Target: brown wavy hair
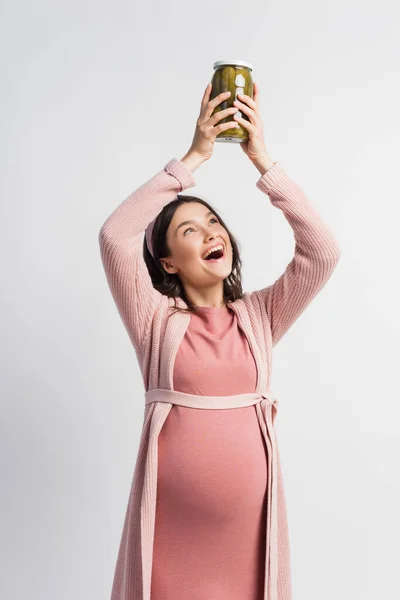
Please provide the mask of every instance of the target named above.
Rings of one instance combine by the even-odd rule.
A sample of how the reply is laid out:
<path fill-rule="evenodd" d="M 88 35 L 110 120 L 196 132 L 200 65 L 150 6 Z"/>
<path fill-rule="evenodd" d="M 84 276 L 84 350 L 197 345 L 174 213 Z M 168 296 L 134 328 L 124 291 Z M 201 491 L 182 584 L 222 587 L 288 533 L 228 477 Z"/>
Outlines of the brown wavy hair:
<path fill-rule="evenodd" d="M 227 231 L 232 248 L 232 271 L 224 280 L 223 285 L 224 303 L 232 302 L 243 297 L 242 280 L 242 262 L 240 256 L 240 246 L 222 219 L 210 204 L 198 196 L 178 194 L 175 199 L 163 207 L 155 222 L 152 234 L 152 240 L 154 259 L 148 250 L 145 235 L 143 242 L 143 256 L 152 281 L 153 287 L 161 293 L 169 297 L 181 297 L 189 308 L 179 308 L 175 300 L 175 311 L 192 312 L 196 309 L 185 295 L 185 291 L 178 274 L 170 274 L 165 271 L 159 259 L 170 255 L 170 250 L 167 243 L 167 230 L 178 207 L 185 203 L 194 202 L 202 204 L 216 215 L 220 223 Z"/>

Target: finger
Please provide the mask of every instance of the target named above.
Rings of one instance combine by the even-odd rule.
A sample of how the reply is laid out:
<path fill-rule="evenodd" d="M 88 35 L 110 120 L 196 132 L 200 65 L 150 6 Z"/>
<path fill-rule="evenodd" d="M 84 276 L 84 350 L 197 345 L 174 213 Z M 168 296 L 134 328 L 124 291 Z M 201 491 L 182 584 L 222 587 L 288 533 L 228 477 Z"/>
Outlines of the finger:
<path fill-rule="evenodd" d="M 209 103 L 210 96 L 211 94 L 212 84 L 213 83 L 209 82 L 205 89 L 201 103 L 199 114 L 199 119 L 206 120 L 208 118 L 206 114 L 207 107 Z"/>
<path fill-rule="evenodd" d="M 235 114 L 234 116 L 233 114 L 233 119 L 250 132 L 254 133 L 257 129 L 254 125 L 245 119 L 242 119 L 244 118 L 238 116 Z"/>
<path fill-rule="evenodd" d="M 222 92 L 209 101 L 206 106 L 205 116 L 208 120 L 212 114 L 215 108 L 219 105 L 227 102 L 231 95 L 232 94 L 228 91 L 226 92 Z"/>
<path fill-rule="evenodd" d="M 253 98 L 256 103 L 257 105 L 259 101 L 259 88 L 257 83 L 255 81 L 253 84 Z"/>
<path fill-rule="evenodd" d="M 232 129 L 236 130 L 238 128 L 238 124 L 234 121 L 229 121 L 229 122 L 217 125 L 216 126 L 212 128 L 213 132 L 217 135 L 222 132 L 227 130 Z"/>
<path fill-rule="evenodd" d="M 210 83 L 209 82 L 205 89 L 202 100 L 202 105 L 206 105 L 208 101 L 209 96 L 211 92 L 212 84 Z"/>
<path fill-rule="evenodd" d="M 216 96 L 211 100 L 209 100 L 209 96 L 208 94 L 204 96 L 201 105 L 200 114 L 200 118 L 206 121 L 210 118 L 213 112 L 215 107 L 223 102 L 227 101 L 230 95 L 230 92 L 222 92 Z"/>
<path fill-rule="evenodd" d="M 216 122 L 225 118 L 232 115 L 239 110 L 238 107 L 229 107 L 229 108 L 222 110 L 216 112 L 210 119 L 213 123 L 217 123 Z"/>
<path fill-rule="evenodd" d="M 246 103 L 255 111 L 257 111 L 258 105 L 257 107 L 257 102 L 253 99 L 251 98 L 247 95 L 242 94 L 238 94 L 237 96 L 238 100 Z M 253 94 L 254 96 L 254 91 Z"/>
<path fill-rule="evenodd" d="M 258 116 L 254 111 L 254 110 L 250 108 L 245 104 L 237 100 L 234 101 L 234 106 L 237 107 L 244 113 L 248 116 L 253 124 L 256 124 L 256 121 Z"/>

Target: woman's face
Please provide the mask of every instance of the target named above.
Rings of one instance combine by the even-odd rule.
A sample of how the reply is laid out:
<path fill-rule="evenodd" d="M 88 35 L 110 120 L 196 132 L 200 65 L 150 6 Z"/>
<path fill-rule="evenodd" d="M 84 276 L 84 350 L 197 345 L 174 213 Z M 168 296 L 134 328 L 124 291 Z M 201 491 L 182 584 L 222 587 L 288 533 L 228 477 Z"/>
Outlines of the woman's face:
<path fill-rule="evenodd" d="M 182 283 L 197 287 L 201 287 L 211 285 L 226 278 L 231 273 L 232 265 L 232 250 L 228 233 L 220 223 L 217 216 L 209 212 L 209 208 L 198 202 L 182 203 L 175 212 L 167 231 L 167 242 L 171 252 L 170 256 L 160 259 L 166 271 L 172 274 L 178 274 Z M 216 262 L 208 261 L 202 258 L 205 252 L 210 248 L 222 244 L 224 255 L 222 259 Z"/>

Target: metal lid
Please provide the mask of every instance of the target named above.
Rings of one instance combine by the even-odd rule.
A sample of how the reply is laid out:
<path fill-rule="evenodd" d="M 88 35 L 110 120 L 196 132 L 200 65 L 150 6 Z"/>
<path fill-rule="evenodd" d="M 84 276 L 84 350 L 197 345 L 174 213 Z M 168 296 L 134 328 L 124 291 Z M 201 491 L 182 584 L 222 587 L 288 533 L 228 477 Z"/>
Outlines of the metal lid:
<path fill-rule="evenodd" d="M 221 60 L 216 62 L 215 62 L 213 66 L 214 68 L 215 69 L 225 65 L 234 65 L 243 66 L 248 68 L 253 71 L 253 66 L 249 63 L 245 61 L 241 60 Z"/>

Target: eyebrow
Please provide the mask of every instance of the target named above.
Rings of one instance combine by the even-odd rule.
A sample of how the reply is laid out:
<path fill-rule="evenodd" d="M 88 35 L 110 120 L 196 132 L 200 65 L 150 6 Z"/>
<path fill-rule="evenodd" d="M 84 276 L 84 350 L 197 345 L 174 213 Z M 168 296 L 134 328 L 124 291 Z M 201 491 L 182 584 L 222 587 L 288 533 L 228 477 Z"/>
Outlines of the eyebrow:
<path fill-rule="evenodd" d="M 180 228 L 188 224 L 196 222 L 193 220 L 186 220 L 178 225 L 175 230 L 175 236 L 176 236 L 179 229 Z M 212 215 L 215 216 L 217 215 L 211 211 L 210 211 L 205 214 L 205 218 L 206 218 Z"/>

